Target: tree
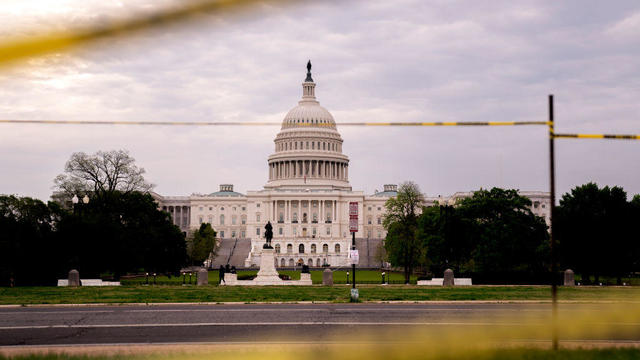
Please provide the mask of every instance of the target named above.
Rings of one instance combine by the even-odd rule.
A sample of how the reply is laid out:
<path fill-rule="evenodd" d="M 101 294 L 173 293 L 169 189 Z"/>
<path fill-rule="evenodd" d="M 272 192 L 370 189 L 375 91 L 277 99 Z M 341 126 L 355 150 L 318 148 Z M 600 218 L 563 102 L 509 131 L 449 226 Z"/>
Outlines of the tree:
<path fill-rule="evenodd" d="M 136 191 L 145 193 L 152 189 L 153 185 L 146 182 L 143 176 L 145 170 L 136 166 L 134 158 L 129 155 L 128 151 L 122 150 L 99 151 L 93 155 L 88 155 L 82 152 L 73 153 L 70 159 L 65 166 L 65 173 L 57 176 L 54 180 L 55 188 L 68 198 L 78 195 L 91 194 L 92 197 L 105 197 L 117 191 L 126 194 Z"/>
<path fill-rule="evenodd" d="M 209 223 L 203 223 L 198 230 L 193 233 L 189 239 L 187 245 L 188 252 L 191 264 L 202 264 L 210 256 L 215 254 L 216 236 L 216 232 Z"/>
<path fill-rule="evenodd" d="M 117 280 L 123 273 L 144 271 L 176 273 L 186 262 L 187 258 L 185 237 L 178 227 L 172 224 L 170 217 L 167 213 L 160 211 L 151 195 L 137 192 L 123 193 L 116 191 L 107 198 L 98 198 L 87 204 L 78 204 L 78 209 L 62 219 L 59 225 L 59 237 L 64 240 L 66 256 L 60 261 L 65 261 L 65 269 L 77 268 L 83 276 L 98 276 L 103 273 L 112 273 Z"/>
<path fill-rule="evenodd" d="M 564 267 L 568 267 L 581 274 L 584 282 L 589 281 L 590 275 L 594 275 L 597 283 L 600 275 L 612 275 L 617 277 L 619 284 L 622 276 L 638 269 L 637 259 L 640 254 L 640 246 L 635 239 L 637 235 L 633 225 L 637 222 L 639 198 L 635 197 L 631 202 L 627 202 L 627 194 L 621 187 L 607 187 L 600 188 L 594 183 L 589 183 L 575 188 L 563 195 L 556 213 L 555 226 L 555 231 L 560 247 L 561 263 Z"/>
<path fill-rule="evenodd" d="M 27 197 L 5 196 L 0 196 L 0 285 L 55 285 L 55 267 L 59 248 L 56 243 L 55 234 L 56 226 L 63 212 L 55 202 L 46 204 L 39 200 Z"/>
<path fill-rule="evenodd" d="M 487 280 L 499 280 L 503 281 L 512 276 L 536 278 L 541 274 L 547 273 L 548 245 L 548 235 L 545 221 L 530 211 L 531 202 L 528 198 L 518 195 L 518 191 L 495 188 L 489 190 L 475 191 L 472 197 L 460 200 L 455 206 L 437 206 L 425 208 L 418 219 L 418 235 L 426 252 L 426 262 L 433 273 L 440 273 L 447 268 L 451 268 L 458 273 L 474 273 L 483 275 Z"/>
<path fill-rule="evenodd" d="M 405 283 L 409 283 L 411 273 L 413 272 L 414 267 L 418 265 L 421 258 L 423 249 L 419 241 L 416 236 L 417 224 L 417 215 L 424 201 L 424 197 L 417 184 L 410 182 L 405 182 L 400 185 L 396 197 L 391 198 L 385 203 L 386 211 L 383 221 L 383 225 L 387 231 L 387 236 L 385 240 L 385 249 L 392 265 L 404 267 Z"/>

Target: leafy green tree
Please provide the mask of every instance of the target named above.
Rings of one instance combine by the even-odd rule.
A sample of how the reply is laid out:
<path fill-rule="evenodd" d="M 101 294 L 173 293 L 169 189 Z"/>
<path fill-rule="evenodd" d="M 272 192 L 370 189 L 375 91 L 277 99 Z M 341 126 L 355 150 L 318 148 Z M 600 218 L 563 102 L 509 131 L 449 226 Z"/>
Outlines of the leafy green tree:
<path fill-rule="evenodd" d="M 547 273 L 546 266 L 548 262 L 548 235 L 545 221 L 530 211 L 531 202 L 528 198 L 518 195 L 518 191 L 495 188 L 489 190 L 475 191 L 472 197 L 460 200 L 455 206 L 437 206 L 424 209 L 418 220 L 418 236 L 421 240 L 426 251 L 426 259 L 433 273 L 440 273 L 447 268 L 451 268 L 458 273 L 478 273 L 489 279 L 498 279 L 503 280 L 516 274 L 520 277 L 527 275 L 532 276 Z"/>
<path fill-rule="evenodd" d="M 600 188 L 594 182 L 573 188 L 571 192 L 563 195 L 556 212 L 555 225 L 555 232 L 560 246 L 561 262 L 564 267 L 571 268 L 582 275 L 583 281 L 587 281 L 593 274 L 597 283 L 601 275 L 615 275 L 620 283 L 622 276 L 638 269 L 638 258 L 640 251 L 634 224 L 637 223 L 637 210 L 640 200 L 638 196 L 628 203 L 626 191 L 619 187 L 607 187 Z"/>
<path fill-rule="evenodd" d="M 56 224 L 63 212 L 57 204 L 53 203 L 46 204 L 39 200 L 27 197 L 6 196 L 2 195 L 0 199 L 0 285 L 54 285 L 56 260 L 58 256 L 58 248 L 55 237 Z"/>
<path fill-rule="evenodd" d="M 188 240 L 187 247 L 191 264 L 201 264 L 214 253 L 216 242 L 216 232 L 209 223 L 203 223 L 198 230 L 193 233 Z"/>
<path fill-rule="evenodd" d="M 185 236 L 172 222 L 168 214 L 159 210 L 154 200 L 150 195 L 137 192 L 121 193 L 116 191 L 108 197 L 94 199 L 88 204 L 78 204 L 74 212 L 63 218 L 59 225 L 59 236 L 65 241 L 66 269 L 77 268 L 83 276 L 98 276 L 102 273 L 113 273 L 116 279 L 125 273 L 143 271 L 176 273 L 187 261 Z"/>
<path fill-rule="evenodd" d="M 414 268 L 419 264 L 423 254 L 423 248 L 416 235 L 417 227 L 417 219 L 418 213 L 424 201 L 424 197 L 417 184 L 410 182 L 405 182 L 400 185 L 396 197 L 391 198 L 385 203 L 386 211 L 383 221 L 383 225 L 387 231 L 387 236 L 385 240 L 385 248 L 390 263 L 395 266 L 404 267 L 405 283 L 409 283 L 411 274 Z"/>

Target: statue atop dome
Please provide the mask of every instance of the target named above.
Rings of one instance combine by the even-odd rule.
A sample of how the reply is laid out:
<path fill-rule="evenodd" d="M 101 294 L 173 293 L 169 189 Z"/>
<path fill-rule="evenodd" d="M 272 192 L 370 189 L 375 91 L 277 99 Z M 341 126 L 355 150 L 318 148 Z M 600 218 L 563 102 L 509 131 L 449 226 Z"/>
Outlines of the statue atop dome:
<path fill-rule="evenodd" d="M 313 80 L 311 76 L 311 68 L 312 66 L 310 60 L 309 60 L 306 67 L 307 67 L 307 73 L 306 77 L 305 82 L 313 82 Z"/>

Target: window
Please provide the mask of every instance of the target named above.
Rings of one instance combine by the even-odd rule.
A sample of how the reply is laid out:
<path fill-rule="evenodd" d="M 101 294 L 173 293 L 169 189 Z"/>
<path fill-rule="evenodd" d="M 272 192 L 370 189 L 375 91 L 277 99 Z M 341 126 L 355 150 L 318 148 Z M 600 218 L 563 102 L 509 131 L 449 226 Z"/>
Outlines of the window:
<path fill-rule="evenodd" d="M 220 217 L 220 225 L 224 225 L 225 219 L 224 214 L 221 214 Z"/>
<path fill-rule="evenodd" d="M 260 236 L 260 228 L 256 228 L 256 235 L 259 236 Z"/>
<path fill-rule="evenodd" d="M 545 208 L 545 204 L 542 204 L 541 207 L 544 208 Z"/>
<path fill-rule="evenodd" d="M 536 208 L 536 209 L 540 206 L 540 202 L 539 201 L 535 201 L 534 204 L 534 208 Z"/>
<path fill-rule="evenodd" d="M 247 208 L 243 206 L 242 209 L 242 211 L 245 211 L 246 209 Z"/>
<path fill-rule="evenodd" d="M 310 251 L 313 255 L 313 253 L 316 253 L 316 244 L 311 244 L 311 249 Z"/>
<path fill-rule="evenodd" d="M 208 222 L 209 224 L 213 224 L 213 217 L 211 216 L 208 217 Z"/>
<path fill-rule="evenodd" d="M 316 236 L 317 232 L 317 230 L 314 226 L 314 228 L 312 228 L 312 235 L 315 236 Z"/>
<path fill-rule="evenodd" d="M 203 218 L 201 215 L 199 218 L 199 224 L 203 224 Z"/>
<path fill-rule="evenodd" d="M 326 230 L 326 235 L 330 236 L 331 234 L 331 227 L 327 227 Z"/>
<path fill-rule="evenodd" d="M 313 222 L 316 223 L 317 223 L 318 218 L 317 213 L 314 213 L 313 216 Z"/>
<path fill-rule="evenodd" d="M 235 211 L 236 211 L 236 207 L 232 207 L 232 210 Z"/>
<path fill-rule="evenodd" d="M 372 208 L 370 205 L 368 208 L 368 211 L 371 211 L 372 209 Z"/>
<path fill-rule="evenodd" d="M 280 266 L 282 267 L 285 267 L 286 265 L 286 261 L 284 258 L 282 259 L 281 260 Z"/>
<path fill-rule="evenodd" d="M 283 202 L 279 202 L 278 207 L 280 208 L 284 208 L 284 203 Z"/>
<path fill-rule="evenodd" d="M 260 213 L 257 213 L 256 216 L 256 222 L 260 222 Z"/>
<path fill-rule="evenodd" d="M 278 228 L 279 235 L 283 235 L 283 228 L 281 227 Z"/>
<path fill-rule="evenodd" d="M 377 224 L 379 224 L 380 226 L 381 222 L 381 217 L 378 217 L 377 220 Z"/>
<path fill-rule="evenodd" d="M 236 231 L 232 231 L 231 237 L 234 238 L 236 237 Z"/>
<path fill-rule="evenodd" d="M 275 247 L 275 253 L 278 253 L 279 255 L 281 248 L 280 244 L 276 244 Z"/>
<path fill-rule="evenodd" d="M 380 211 L 381 209 L 381 207 L 377 207 L 377 210 Z"/>
<path fill-rule="evenodd" d="M 220 231 L 220 238 L 224 238 L 224 231 Z"/>
<path fill-rule="evenodd" d="M 378 238 L 382 238 L 382 235 L 380 231 L 378 233 Z"/>
<path fill-rule="evenodd" d="M 312 206 L 315 208 L 317 208 L 318 204 L 317 202 L 312 202 Z"/>
<path fill-rule="evenodd" d="M 224 207 L 221 207 L 221 211 L 224 211 Z"/>
<path fill-rule="evenodd" d="M 199 208 L 199 211 L 203 211 L 203 207 L 201 205 Z"/>
<path fill-rule="evenodd" d="M 307 202 L 303 202 L 302 204 L 303 208 L 307 208 Z"/>
<path fill-rule="evenodd" d="M 292 253 L 292 244 L 287 244 L 287 253 Z"/>
<path fill-rule="evenodd" d="M 246 218 L 247 217 L 243 216 L 241 218 L 241 224 L 244 224 L 242 225 L 246 224 Z"/>
<path fill-rule="evenodd" d="M 302 221 L 303 223 L 307 223 L 307 213 L 303 213 L 303 217 Z"/>
<path fill-rule="evenodd" d="M 326 216 L 326 220 L 327 222 L 331 222 L 332 221 L 331 212 L 327 212 Z"/>
<path fill-rule="evenodd" d="M 293 208 L 297 208 L 298 206 L 298 205 L 295 201 L 292 205 Z"/>
<path fill-rule="evenodd" d="M 237 219 L 236 215 L 233 215 L 232 218 L 232 225 L 236 225 Z"/>
<path fill-rule="evenodd" d="M 312 149 L 315 149 L 315 142 L 312 142 Z"/>
<path fill-rule="evenodd" d="M 297 228 L 295 227 L 293 227 L 293 235 L 296 236 L 297 234 Z"/>
<path fill-rule="evenodd" d="M 243 231 L 241 231 L 241 238 L 245 238 L 246 237 L 246 233 L 243 229 Z"/>
<path fill-rule="evenodd" d="M 370 229 L 367 233 L 367 238 L 370 238 L 371 237 L 371 233 Z"/>
<path fill-rule="evenodd" d="M 372 220 L 371 217 L 368 217 L 367 222 L 369 225 L 372 224 Z"/>
<path fill-rule="evenodd" d="M 292 216 L 292 221 L 295 223 L 297 223 L 298 218 L 297 216 L 297 212 L 294 212 Z"/>
<path fill-rule="evenodd" d="M 324 254 L 328 253 L 328 244 L 323 244 L 323 253 L 326 253 Z"/>
<path fill-rule="evenodd" d="M 340 244 L 335 244 L 335 253 L 340 253 Z"/>
<path fill-rule="evenodd" d="M 212 207 L 210 205 L 209 210 L 210 211 L 212 211 Z"/>
<path fill-rule="evenodd" d="M 304 244 L 300 244 L 299 247 L 299 253 L 302 254 L 303 254 L 305 249 L 304 248 Z"/>
<path fill-rule="evenodd" d="M 281 211 L 279 214 L 278 222 L 281 223 L 285 222 L 284 221 L 284 215 Z"/>

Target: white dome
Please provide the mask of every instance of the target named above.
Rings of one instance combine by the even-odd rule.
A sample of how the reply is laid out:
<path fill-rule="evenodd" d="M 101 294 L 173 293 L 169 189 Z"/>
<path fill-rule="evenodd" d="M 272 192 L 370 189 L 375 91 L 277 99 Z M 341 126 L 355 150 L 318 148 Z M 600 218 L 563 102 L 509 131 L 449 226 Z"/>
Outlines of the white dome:
<path fill-rule="evenodd" d="M 336 126 L 334 118 L 328 110 L 318 104 L 317 102 L 301 101 L 301 104 L 291 109 L 284 118 L 282 125 L 282 129 L 304 127 L 316 127 L 336 129 Z"/>

